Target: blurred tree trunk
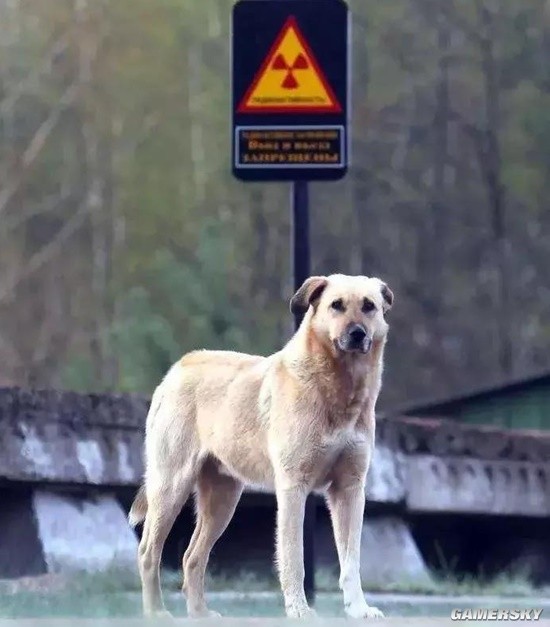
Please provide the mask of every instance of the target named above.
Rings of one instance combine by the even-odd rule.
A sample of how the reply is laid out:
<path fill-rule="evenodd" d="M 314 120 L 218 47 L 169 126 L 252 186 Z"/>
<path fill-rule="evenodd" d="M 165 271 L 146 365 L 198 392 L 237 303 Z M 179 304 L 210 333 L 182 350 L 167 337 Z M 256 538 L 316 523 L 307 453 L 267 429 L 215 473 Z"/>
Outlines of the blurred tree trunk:
<path fill-rule="evenodd" d="M 368 131 L 369 56 L 367 43 L 368 39 L 368 25 L 365 17 L 358 13 L 353 19 L 352 39 L 354 83 L 352 109 L 354 113 L 350 130 L 352 134 L 351 149 L 351 157 L 352 165 L 350 173 L 351 203 L 353 208 L 352 217 L 354 224 L 352 231 L 355 245 L 352 250 L 351 273 L 369 275 L 382 272 L 373 250 L 373 236 L 376 230 L 376 207 L 370 204 L 370 191 L 371 175 L 368 169 L 370 158 L 368 152 L 369 148 L 366 135 Z"/>
<path fill-rule="evenodd" d="M 495 54 L 495 44 L 497 39 L 495 17 L 495 3 L 488 0 L 476 0 L 476 4 L 480 34 L 479 41 L 483 79 L 485 114 L 485 126 L 483 130 L 480 154 L 480 163 L 484 177 L 490 210 L 492 239 L 495 263 L 494 300 L 494 317 L 497 327 L 498 339 L 498 363 L 502 376 L 512 375 L 513 367 L 512 335 L 514 334 L 510 293 L 513 274 L 509 272 L 508 252 L 509 246 L 506 228 L 506 193 L 502 178 L 502 155 L 500 135 L 501 131 L 501 100 L 498 63 Z"/>
<path fill-rule="evenodd" d="M 432 182 L 430 196 L 429 244 L 427 246 L 427 256 L 426 297 L 429 302 L 429 313 L 430 329 L 435 345 L 445 352 L 445 333 L 446 321 L 445 313 L 446 277 L 448 242 L 447 216 L 454 208 L 448 203 L 447 183 L 448 161 L 448 127 L 450 118 L 449 87 L 450 29 L 446 19 L 439 13 L 435 18 L 437 49 L 437 63 L 435 83 L 435 108 L 433 121 L 432 162 Z M 456 383 L 456 368 L 452 367 L 452 360 L 445 359 L 441 365 L 445 374 L 446 383 L 449 387 Z"/>
<path fill-rule="evenodd" d="M 94 306 L 91 318 L 92 332 L 90 342 L 92 358 L 97 385 L 101 388 L 109 387 L 115 383 L 106 335 L 112 323 L 111 299 L 109 293 L 109 280 L 111 275 L 112 253 L 112 186 L 110 182 L 112 174 L 112 149 L 110 140 L 99 126 L 99 116 L 106 113 L 101 107 L 96 90 L 95 67 L 102 37 L 96 24 L 102 20 L 92 13 L 98 8 L 90 5 L 87 0 L 75 0 L 75 16 L 79 30 L 78 49 L 78 77 L 81 88 L 81 97 L 79 101 L 79 109 L 82 126 L 81 135 L 84 202 L 90 222 L 91 246 L 91 286 Z"/>

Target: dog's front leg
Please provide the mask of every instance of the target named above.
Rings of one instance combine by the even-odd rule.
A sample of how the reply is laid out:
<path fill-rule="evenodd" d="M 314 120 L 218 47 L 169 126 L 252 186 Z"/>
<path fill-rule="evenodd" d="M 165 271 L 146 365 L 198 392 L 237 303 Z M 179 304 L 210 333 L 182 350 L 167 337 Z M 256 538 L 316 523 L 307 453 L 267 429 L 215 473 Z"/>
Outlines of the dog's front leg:
<path fill-rule="evenodd" d="M 333 522 L 334 533 L 340 559 L 341 572 L 340 579 L 340 586 L 343 592 L 346 615 L 355 618 L 368 618 L 383 617 L 382 612 L 366 603 L 362 589 L 360 574 L 360 547 L 365 501 L 365 481 L 355 480 L 345 485 L 332 484 L 328 492 L 328 502 Z"/>
<path fill-rule="evenodd" d="M 307 489 L 301 485 L 291 486 L 279 484 L 276 488 L 277 506 L 277 559 L 281 586 L 284 598 L 286 613 L 288 617 L 296 618 L 310 616 L 315 613 L 309 608 L 304 590 L 303 535 L 303 526 Z"/>

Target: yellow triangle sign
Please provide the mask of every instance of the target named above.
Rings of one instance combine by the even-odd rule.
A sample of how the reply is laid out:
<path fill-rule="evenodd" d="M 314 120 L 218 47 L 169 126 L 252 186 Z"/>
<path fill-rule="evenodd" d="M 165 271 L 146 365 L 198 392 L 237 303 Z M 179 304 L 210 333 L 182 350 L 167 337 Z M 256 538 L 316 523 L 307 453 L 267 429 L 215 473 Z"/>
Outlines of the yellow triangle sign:
<path fill-rule="evenodd" d="M 340 113 L 342 108 L 302 34 L 295 19 L 292 15 L 287 20 L 256 75 L 250 87 L 245 94 L 238 108 L 238 113 Z"/>

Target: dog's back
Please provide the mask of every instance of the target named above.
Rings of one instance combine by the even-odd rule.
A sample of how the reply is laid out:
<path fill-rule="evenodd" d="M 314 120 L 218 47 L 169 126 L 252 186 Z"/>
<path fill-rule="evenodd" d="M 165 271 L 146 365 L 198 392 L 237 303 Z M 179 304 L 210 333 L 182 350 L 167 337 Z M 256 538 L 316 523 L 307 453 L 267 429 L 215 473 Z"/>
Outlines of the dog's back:
<path fill-rule="evenodd" d="M 155 392 L 147 423 L 146 454 L 148 468 L 153 466 L 152 462 L 161 455 L 165 458 L 173 456 L 183 460 L 187 457 L 212 455 L 221 461 L 227 462 L 239 475 L 239 463 L 252 455 L 243 455 L 243 447 L 252 450 L 258 449 L 259 439 L 265 436 L 265 426 L 260 421 L 260 394 L 263 382 L 273 358 L 228 351 L 213 351 L 203 350 L 187 354 L 171 368 Z M 252 476 L 246 478 L 253 482 L 261 477 Z"/>
<path fill-rule="evenodd" d="M 198 458 L 222 453 L 231 457 L 231 439 L 224 434 L 235 433 L 239 427 L 244 434 L 251 434 L 252 440 L 258 436 L 257 412 L 258 398 L 267 358 L 233 351 L 200 350 L 188 353 L 172 366 L 154 391 L 146 421 L 145 455 L 146 465 L 146 483 L 155 482 L 158 466 L 171 465 L 174 473 L 178 472 L 180 467 L 197 465 Z M 134 526 L 145 519 L 148 508 L 145 485 L 140 489 L 129 514 L 129 521 Z M 236 420 L 243 423 L 238 426 L 234 424 Z"/>

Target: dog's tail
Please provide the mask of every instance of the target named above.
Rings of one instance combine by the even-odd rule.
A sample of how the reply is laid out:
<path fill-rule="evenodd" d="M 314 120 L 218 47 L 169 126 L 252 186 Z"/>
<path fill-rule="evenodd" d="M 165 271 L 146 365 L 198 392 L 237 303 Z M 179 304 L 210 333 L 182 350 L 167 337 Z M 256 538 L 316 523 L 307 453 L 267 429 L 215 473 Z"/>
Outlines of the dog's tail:
<path fill-rule="evenodd" d="M 133 527 L 145 520 L 148 508 L 145 485 L 142 483 L 134 499 L 128 515 L 128 522 Z M 146 420 L 146 431 L 151 429 L 155 416 L 159 410 L 163 399 L 162 382 L 154 391 Z"/>
<path fill-rule="evenodd" d="M 148 506 L 146 495 L 145 487 L 143 484 L 139 489 L 131 507 L 128 517 L 128 521 L 131 526 L 134 527 L 145 520 L 147 512 Z"/>

